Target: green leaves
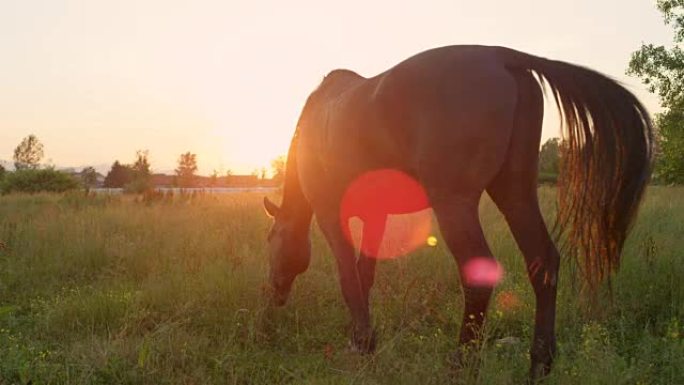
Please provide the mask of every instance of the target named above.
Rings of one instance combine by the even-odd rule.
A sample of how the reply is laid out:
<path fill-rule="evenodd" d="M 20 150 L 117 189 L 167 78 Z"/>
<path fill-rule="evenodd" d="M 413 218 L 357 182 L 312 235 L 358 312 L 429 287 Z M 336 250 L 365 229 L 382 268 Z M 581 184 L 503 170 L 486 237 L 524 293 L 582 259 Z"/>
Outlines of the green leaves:
<path fill-rule="evenodd" d="M 626 74 L 638 76 L 652 93 L 657 93 L 666 112 L 656 115 L 657 138 L 654 177 L 657 181 L 670 184 L 675 183 L 684 183 L 684 51 L 677 45 L 670 48 L 648 44 L 643 44 L 640 49 L 632 54 Z M 659 0 L 656 5 L 663 14 L 665 23 L 674 27 L 674 43 L 684 43 L 684 0 Z"/>
<path fill-rule="evenodd" d="M 544 173 L 558 175 L 560 168 L 560 138 L 550 138 L 542 145 L 539 156 L 539 172 Z"/>
<path fill-rule="evenodd" d="M 47 169 L 20 169 L 6 175 L 0 184 L 0 190 L 3 194 L 15 192 L 37 193 L 38 192 L 63 192 L 75 189 L 79 187 L 79 183 L 72 177 L 68 174 L 49 168 Z"/>
<path fill-rule="evenodd" d="M 644 45 L 637 51 L 633 53 L 628 67 L 627 74 L 634 75 L 641 77 L 644 84 L 648 86 L 649 91 L 658 94 L 664 107 L 668 108 L 679 101 L 684 99 L 684 52 L 678 47 L 674 47 L 668 50 L 663 46 L 655 46 L 652 44 Z"/>
<path fill-rule="evenodd" d="M 655 179 L 663 183 L 672 184 L 680 184 L 684 183 L 684 109 L 680 106 L 671 109 L 657 116 L 656 122 L 658 129 L 658 141 L 657 156 L 655 168 Z"/>
<path fill-rule="evenodd" d="M 42 143 L 37 138 L 35 135 L 31 134 L 22 140 L 22 142 L 14 149 L 14 159 L 15 169 L 19 170 L 22 169 L 34 169 L 38 168 L 40 162 L 44 155 Z"/>
<path fill-rule="evenodd" d="M 680 42 L 684 41 L 684 0 L 658 0 L 657 7 L 663 13 L 664 19 L 666 24 L 674 25 L 675 31 L 675 42 Z"/>

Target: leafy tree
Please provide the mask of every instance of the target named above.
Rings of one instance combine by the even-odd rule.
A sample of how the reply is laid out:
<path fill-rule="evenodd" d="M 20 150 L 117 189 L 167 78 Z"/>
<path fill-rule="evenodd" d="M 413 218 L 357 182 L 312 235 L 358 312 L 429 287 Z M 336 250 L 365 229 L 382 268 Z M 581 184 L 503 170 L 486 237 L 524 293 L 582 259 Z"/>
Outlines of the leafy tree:
<path fill-rule="evenodd" d="M 34 134 L 32 134 L 23 139 L 21 143 L 14 149 L 14 162 L 16 170 L 27 169 L 34 169 L 38 168 L 40 162 L 44 155 L 43 150 L 43 146 Z"/>
<path fill-rule="evenodd" d="M 7 174 L 0 184 L 0 190 L 4 194 L 12 192 L 24 192 L 28 193 L 47 192 L 62 192 L 75 189 L 79 187 L 79 182 L 69 174 L 55 170 L 51 168 L 41 169 L 37 169 L 23 168 Z"/>
<path fill-rule="evenodd" d="M 118 160 L 115 161 L 110 170 L 106 176 L 104 182 L 104 187 L 113 188 L 121 188 L 128 184 L 132 182 L 133 178 L 133 171 L 130 166 L 120 164 Z"/>
<path fill-rule="evenodd" d="M 0 180 L 1 182 L 4 177 L 6 173 L 6 168 L 5 170 L 4 166 L 0 165 Z"/>
<path fill-rule="evenodd" d="M 663 14 L 665 23 L 672 26 L 674 30 L 674 46 L 670 48 L 648 44 L 642 44 L 641 48 L 632 54 L 627 73 L 641 77 L 651 93 L 658 93 L 664 112 L 657 115 L 655 121 L 657 129 L 656 138 L 656 148 L 655 179 L 667 183 L 684 183 L 684 51 L 680 46 L 684 41 L 684 0 L 658 0 L 657 7 Z"/>
<path fill-rule="evenodd" d="M 175 170 L 177 177 L 177 182 L 180 187 L 192 187 L 195 183 L 195 173 L 198 169 L 197 165 L 196 156 L 197 155 L 190 152 L 185 153 L 180 155 L 178 162 L 178 166 Z"/>
<path fill-rule="evenodd" d="M 281 183 L 284 181 L 286 164 L 286 160 L 285 156 L 280 156 L 271 161 L 271 168 L 273 177 L 272 178 L 275 182 Z"/>
<path fill-rule="evenodd" d="M 131 182 L 125 185 L 124 185 L 125 192 L 138 193 L 142 193 L 151 189 L 151 169 L 149 161 L 149 154 L 147 150 L 138 150 L 136 153 L 136 160 L 131 167 L 133 177 Z"/>
<path fill-rule="evenodd" d="M 87 192 L 89 192 L 90 188 L 95 187 L 97 183 L 97 174 L 96 170 L 92 167 L 84 167 L 80 173 L 80 177 L 83 184 Z"/>
<path fill-rule="evenodd" d="M 211 187 L 215 187 L 218 183 L 219 174 L 215 169 L 209 179 L 209 184 Z M 1 175 L 0 177 L 1 179 Z"/>
<path fill-rule="evenodd" d="M 654 177 L 658 181 L 670 184 L 680 184 L 684 183 L 684 108 L 671 108 L 666 113 L 658 114 L 655 121 L 658 128 L 658 146 L 656 150 L 655 173 Z"/>
<path fill-rule="evenodd" d="M 539 155 L 539 161 L 538 168 L 539 172 L 538 177 L 538 183 L 544 184 L 546 183 L 555 185 L 557 182 L 560 169 L 561 143 L 559 138 L 549 138 L 542 146 Z"/>
<path fill-rule="evenodd" d="M 542 146 L 539 156 L 539 171 L 543 173 L 552 174 L 558 175 L 560 168 L 560 138 L 549 138 Z"/>
<path fill-rule="evenodd" d="M 132 169 L 135 174 L 135 177 L 149 178 L 151 175 L 151 169 L 149 161 L 149 154 L 148 150 L 138 150 L 136 153 L 136 160 L 132 166 Z"/>

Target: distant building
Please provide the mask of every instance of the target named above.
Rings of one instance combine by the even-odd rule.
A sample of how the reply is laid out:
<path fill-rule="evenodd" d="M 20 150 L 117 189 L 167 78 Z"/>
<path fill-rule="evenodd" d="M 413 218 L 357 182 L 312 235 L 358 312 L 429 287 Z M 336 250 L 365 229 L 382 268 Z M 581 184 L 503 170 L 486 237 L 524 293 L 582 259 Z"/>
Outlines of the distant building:
<path fill-rule="evenodd" d="M 176 178 L 175 175 L 157 174 L 151 174 L 151 182 L 152 186 L 157 187 L 175 187 Z"/>

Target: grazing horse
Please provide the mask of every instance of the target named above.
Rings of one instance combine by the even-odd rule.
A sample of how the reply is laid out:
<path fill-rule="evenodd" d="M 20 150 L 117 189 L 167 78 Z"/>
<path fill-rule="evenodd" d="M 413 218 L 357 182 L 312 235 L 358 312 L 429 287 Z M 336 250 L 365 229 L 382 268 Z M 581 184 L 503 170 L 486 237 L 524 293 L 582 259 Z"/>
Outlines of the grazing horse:
<path fill-rule="evenodd" d="M 559 254 L 541 216 L 537 194 L 538 154 L 542 130 L 543 90 L 550 89 L 561 115 L 563 140 L 557 230 L 566 235 L 567 250 L 578 257 L 585 281 L 593 288 L 617 268 L 623 245 L 649 179 L 652 154 L 652 124 L 646 109 L 631 93 L 610 78 L 592 70 L 564 62 L 545 59 L 503 47 L 473 46 L 448 46 L 425 51 L 370 79 L 347 70 L 332 70 L 306 101 L 289 149 L 282 205 L 264 199 L 265 209 L 275 220 L 268 237 L 271 250 L 270 278 L 276 304 L 284 304 L 296 276 L 308 268 L 310 257 L 309 231 L 313 214 L 336 259 L 343 296 L 352 316 L 352 346 L 365 353 L 375 349 L 375 337 L 369 314 L 369 291 L 373 283 L 375 259 L 362 249 L 359 256 L 346 235 L 348 223 L 340 222 L 340 212 L 346 188 L 360 176 L 374 170 L 396 170 L 412 177 L 423 187 L 445 242 L 459 266 L 465 306 L 459 341 L 461 345 L 475 342 L 481 330 L 493 287 L 470 284 L 465 272 L 468 262 L 480 257 L 494 263 L 478 219 L 478 201 L 486 190 L 504 216 L 523 255 L 537 301 L 530 374 L 533 379 L 548 374 L 556 349 L 554 326 L 559 263 Z"/>

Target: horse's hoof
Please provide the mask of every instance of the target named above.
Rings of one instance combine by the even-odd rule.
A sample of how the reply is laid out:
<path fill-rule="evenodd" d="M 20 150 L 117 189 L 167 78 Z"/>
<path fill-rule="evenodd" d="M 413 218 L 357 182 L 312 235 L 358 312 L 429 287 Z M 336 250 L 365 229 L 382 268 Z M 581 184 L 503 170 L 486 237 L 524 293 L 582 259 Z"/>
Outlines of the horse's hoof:
<path fill-rule="evenodd" d="M 352 351 L 357 352 L 363 354 L 370 354 L 374 352 L 376 347 L 376 332 L 372 329 L 365 331 L 353 331 L 350 343 Z"/>
<path fill-rule="evenodd" d="M 531 365 L 529 375 L 529 384 L 532 385 L 540 384 L 549 374 L 551 369 L 551 364 L 549 363 L 537 362 L 533 362 Z"/>
<path fill-rule="evenodd" d="M 537 384 L 544 380 L 548 376 L 551 371 L 552 364 L 556 355 L 556 346 L 555 339 L 552 339 L 550 343 L 538 339 L 530 351 L 531 359 L 531 363 L 529 375 L 529 380 L 531 384 Z"/>
<path fill-rule="evenodd" d="M 464 381 L 475 381 L 478 376 L 480 361 L 480 356 L 479 352 L 474 345 L 461 345 L 457 350 L 449 355 L 447 359 L 448 374 L 452 382 L 462 383 Z"/>

